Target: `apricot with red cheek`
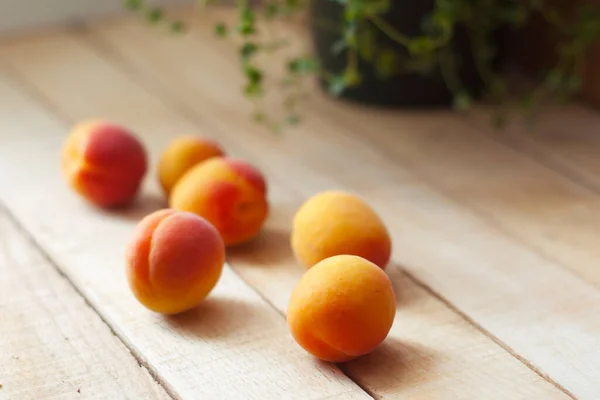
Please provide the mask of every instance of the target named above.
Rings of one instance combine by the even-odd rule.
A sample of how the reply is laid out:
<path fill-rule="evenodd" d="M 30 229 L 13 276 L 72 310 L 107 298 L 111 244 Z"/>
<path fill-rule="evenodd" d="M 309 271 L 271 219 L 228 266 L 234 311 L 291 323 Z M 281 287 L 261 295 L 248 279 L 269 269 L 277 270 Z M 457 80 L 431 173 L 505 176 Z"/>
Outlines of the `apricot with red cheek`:
<path fill-rule="evenodd" d="M 68 182 L 75 191 L 93 204 L 103 207 L 110 207 L 121 206 L 131 202 L 139 190 L 140 186 L 147 171 L 147 156 L 144 147 L 135 135 L 124 127 L 106 121 L 88 121 L 76 125 L 69 135 L 63 147 L 62 154 L 62 171 Z"/>
<path fill-rule="evenodd" d="M 256 236 L 261 229 L 268 215 L 269 207 L 267 197 L 267 185 L 261 172 L 251 164 L 244 161 L 225 157 L 210 159 L 195 166 L 191 169 L 177 182 L 170 196 L 170 207 L 178 210 L 192 212 L 205 218 L 215 226 L 222 236 L 226 246 L 233 246 L 249 240 Z"/>
<path fill-rule="evenodd" d="M 127 277 L 130 288 L 139 302 L 152 311 L 165 314 L 175 314 L 194 308 L 212 291 L 220 278 L 225 260 L 225 247 L 222 239 L 217 230 L 205 219 L 192 213 L 178 211 L 170 209 L 155 211 L 141 220 L 135 230 L 127 249 L 126 259 L 127 263 Z"/>

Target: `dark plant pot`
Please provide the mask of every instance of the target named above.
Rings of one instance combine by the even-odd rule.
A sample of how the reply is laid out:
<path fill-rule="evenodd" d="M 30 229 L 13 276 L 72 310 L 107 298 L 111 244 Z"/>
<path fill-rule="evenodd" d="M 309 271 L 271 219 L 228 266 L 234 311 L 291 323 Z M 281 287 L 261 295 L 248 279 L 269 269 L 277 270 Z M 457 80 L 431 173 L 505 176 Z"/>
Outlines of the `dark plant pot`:
<path fill-rule="evenodd" d="M 431 74 L 408 73 L 394 76 L 383 80 L 375 74 L 372 64 L 359 60 L 358 64 L 362 77 L 361 83 L 356 87 L 345 89 L 340 96 L 344 99 L 370 105 L 390 107 L 411 107 L 415 108 L 434 107 L 447 107 L 453 102 L 453 96 L 438 71 Z M 345 52 L 335 54 L 332 50 L 335 43 L 339 41 L 341 36 L 316 21 L 326 20 L 338 24 L 343 20 L 344 7 L 337 2 L 330 0 L 311 0 L 309 7 L 310 30 L 315 53 L 324 69 L 335 74 L 341 73 L 347 65 L 347 56 Z M 391 0 L 392 8 L 384 17 L 387 22 L 406 35 L 411 37 L 424 34 L 421 29 L 423 19 L 432 12 L 435 0 L 409 0 L 397 1 Z M 459 75 L 464 86 L 476 98 L 483 88 L 483 83 L 478 74 L 474 64 L 468 36 L 456 29 L 451 45 L 460 62 Z M 406 49 L 379 32 L 376 37 L 378 42 L 394 49 L 402 54 L 407 54 Z M 325 88 L 329 84 L 321 78 L 321 86 Z"/>

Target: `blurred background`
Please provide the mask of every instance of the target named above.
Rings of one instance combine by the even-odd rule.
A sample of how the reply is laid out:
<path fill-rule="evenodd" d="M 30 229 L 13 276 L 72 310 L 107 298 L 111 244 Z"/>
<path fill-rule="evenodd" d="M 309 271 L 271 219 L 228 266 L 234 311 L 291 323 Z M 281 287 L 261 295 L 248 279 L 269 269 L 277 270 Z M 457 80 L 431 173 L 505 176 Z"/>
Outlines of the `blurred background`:
<path fill-rule="evenodd" d="M 104 14 L 117 12 L 123 10 L 123 0 L 104 0 L 98 1 L 76 0 L 0 0 L 0 34 L 13 34 L 26 31 L 30 29 L 36 29 L 54 24 L 64 23 L 75 19 L 86 18 L 90 18 Z"/>

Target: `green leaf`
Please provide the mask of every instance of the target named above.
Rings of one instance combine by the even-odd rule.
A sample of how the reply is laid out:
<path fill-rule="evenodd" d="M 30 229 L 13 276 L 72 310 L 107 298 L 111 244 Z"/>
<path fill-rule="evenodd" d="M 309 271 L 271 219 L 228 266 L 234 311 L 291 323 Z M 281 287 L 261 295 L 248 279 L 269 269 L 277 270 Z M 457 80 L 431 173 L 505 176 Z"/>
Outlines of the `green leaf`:
<path fill-rule="evenodd" d="M 296 115 L 291 115 L 286 118 L 286 123 L 289 125 L 295 125 L 299 124 L 300 120 L 300 117 Z"/>
<path fill-rule="evenodd" d="M 420 55 L 424 54 L 429 53 L 435 50 L 436 46 L 435 41 L 431 37 L 425 36 L 420 36 L 422 37 L 417 37 L 411 40 L 409 44 L 408 49 L 412 55 Z"/>
<path fill-rule="evenodd" d="M 442 13 L 434 13 L 429 21 L 430 25 L 428 28 L 432 30 L 438 30 L 441 32 L 446 32 L 451 30 L 453 25 L 453 19 L 449 15 Z"/>
<path fill-rule="evenodd" d="M 390 0 L 365 0 L 364 8 L 364 12 L 365 16 L 369 16 L 380 15 L 385 13 L 390 10 L 391 4 Z"/>
<path fill-rule="evenodd" d="M 576 75 L 572 75 L 568 77 L 567 78 L 565 82 L 565 90 L 570 94 L 574 93 L 579 91 L 582 85 L 582 81 L 580 77 Z"/>
<path fill-rule="evenodd" d="M 364 0 L 349 0 L 347 5 L 345 6 L 344 13 L 344 20 L 347 22 L 353 22 L 360 18 L 364 13 Z"/>
<path fill-rule="evenodd" d="M 533 109 L 535 104 L 535 99 L 532 93 L 527 93 L 518 101 L 522 108 L 523 108 L 527 111 L 529 111 Z"/>
<path fill-rule="evenodd" d="M 248 82 L 245 88 L 245 93 L 250 96 L 258 96 L 262 94 L 262 84 L 263 75 L 261 71 L 256 67 L 252 65 L 246 63 L 244 66 L 244 72 L 248 81 Z"/>
<path fill-rule="evenodd" d="M 288 15 L 288 16 L 294 12 L 295 11 L 299 9 L 303 6 L 303 2 L 299 0 L 284 0 L 283 13 L 284 15 Z"/>
<path fill-rule="evenodd" d="M 505 80 L 499 78 L 495 78 L 490 81 L 489 86 L 489 91 L 490 95 L 497 98 L 503 96 L 508 92 L 508 88 L 506 83 Z"/>
<path fill-rule="evenodd" d="M 262 81 L 263 75 L 261 71 L 256 67 L 249 64 L 244 65 L 244 72 L 247 78 L 250 83 L 259 83 Z"/>
<path fill-rule="evenodd" d="M 261 95 L 262 93 L 262 87 L 260 83 L 248 83 L 245 87 L 245 94 L 251 97 L 256 97 Z"/>
<path fill-rule="evenodd" d="M 125 8 L 132 11 L 136 11 L 141 9 L 144 3 L 143 0 L 124 0 L 124 4 Z"/>
<path fill-rule="evenodd" d="M 215 34 L 219 37 L 224 37 L 228 34 L 228 30 L 227 26 L 223 23 L 218 23 L 215 27 Z"/>
<path fill-rule="evenodd" d="M 159 21 L 164 17 L 164 13 L 161 9 L 157 8 L 152 8 L 148 10 L 146 14 L 146 18 L 149 22 L 153 24 L 158 22 Z"/>
<path fill-rule="evenodd" d="M 267 119 L 267 117 L 265 113 L 260 111 L 258 111 L 252 114 L 254 121 L 260 123 L 264 123 Z"/>
<path fill-rule="evenodd" d="M 300 57 L 295 59 L 294 59 L 288 63 L 288 70 L 293 73 L 300 74 L 306 74 L 314 72 L 318 70 L 319 66 L 318 62 L 315 58 L 311 57 Z"/>
<path fill-rule="evenodd" d="M 359 85 L 362 79 L 360 74 L 357 68 L 346 68 L 346 69 L 343 76 L 346 88 L 347 87 L 354 87 Z"/>
<path fill-rule="evenodd" d="M 243 59 L 248 59 L 255 54 L 258 50 L 258 46 L 255 44 L 251 42 L 245 42 L 240 49 L 240 53 Z"/>
<path fill-rule="evenodd" d="M 469 109 L 471 105 L 472 100 L 468 93 L 464 92 L 460 92 L 454 97 L 453 102 L 453 107 L 457 110 L 461 111 L 465 111 Z"/>
<path fill-rule="evenodd" d="M 374 65 L 375 71 L 379 78 L 385 79 L 393 76 L 396 70 L 399 63 L 399 57 L 395 51 L 387 49 L 378 54 Z"/>
<path fill-rule="evenodd" d="M 336 76 L 330 79 L 328 89 L 329 93 L 336 97 L 342 94 L 346 87 L 344 76 Z"/>
<path fill-rule="evenodd" d="M 549 90 L 553 92 L 556 91 L 560 90 L 563 80 L 563 72 L 557 69 L 554 69 L 550 71 L 546 77 L 544 82 L 548 89 Z"/>
<path fill-rule="evenodd" d="M 352 48 L 356 47 L 357 41 L 358 24 L 354 22 L 348 22 L 345 27 L 344 30 L 343 40 L 345 41 L 346 45 L 346 47 L 351 48 Z"/>
<path fill-rule="evenodd" d="M 360 32 L 357 36 L 357 49 L 359 54 L 361 58 L 368 62 L 372 62 L 374 58 L 377 44 L 374 31 L 369 25 L 365 29 Z"/>
<path fill-rule="evenodd" d="M 185 31 L 186 27 L 184 23 L 181 21 L 175 21 L 171 23 L 170 28 L 173 33 L 180 33 L 184 31 Z"/>
<path fill-rule="evenodd" d="M 268 4 L 267 5 L 265 9 L 265 18 L 267 19 L 271 19 L 275 17 L 278 13 L 279 11 L 279 7 L 277 3 L 276 2 L 272 2 Z"/>
<path fill-rule="evenodd" d="M 255 26 L 255 16 L 254 12 L 251 8 L 247 7 L 241 12 L 239 24 L 237 28 L 238 32 L 245 36 L 256 33 Z"/>

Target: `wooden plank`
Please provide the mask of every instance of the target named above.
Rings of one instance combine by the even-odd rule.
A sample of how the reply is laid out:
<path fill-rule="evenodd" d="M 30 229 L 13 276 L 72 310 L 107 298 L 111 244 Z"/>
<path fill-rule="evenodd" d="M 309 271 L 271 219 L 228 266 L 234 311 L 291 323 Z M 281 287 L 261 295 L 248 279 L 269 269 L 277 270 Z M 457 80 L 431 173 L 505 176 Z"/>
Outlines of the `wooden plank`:
<path fill-rule="evenodd" d="M 152 197 L 140 199 L 140 209 L 112 213 L 97 211 L 82 201 L 68 189 L 61 178 L 57 156 L 66 131 L 36 105 L 7 83 L 5 76 L 0 75 L 0 100 L 10 132 L 0 148 L 0 170 L 12 172 L 0 175 L 0 196 L 15 215 L 110 324 L 116 333 L 122 338 L 174 396 L 180 398 L 287 398 L 310 399 L 333 398 L 370 398 L 367 394 L 332 365 L 315 362 L 297 349 L 281 315 L 226 267 L 218 286 L 202 306 L 190 312 L 167 318 L 147 311 L 132 296 L 124 276 L 124 251 L 129 236 L 141 215 L 157 205 Z M 20 118 L 37 121 L 38 131 L 21 130 Z M 155 184 L 149 180 L 148 193 L 156 199 Z M 124 95 L 127 88 L 118 86 L 113 89 Z"/>
<path fill-rule="evenodd" d="M 600 250 L 595 244 L 600 236 L 600 200 L 596 194 L 517 152 L 473 131 L 450 117 L 441 117 L 437 120 L 417 115 L 409 116 L 408 126 L 399 129 L 398 122 L 407 120 L 387 113 L 366 113 L 352 107 L 331 107 L 335 115 L 346 123 L 347 127 L 355 127 L 354 136 L 386 156 L 391 163 L 400 165 L 412 171 L 439 188 L 449 197 L 473 210 L 505 232 L 551 260 L 562 265 L 596 286 L 600 286 L 600 272 L 597 267 Z M 360 138 L 360 132 L 368 128 L 371 132 L 368 139 Z M 413 125 L 425 128 L 426 132 L 412 130 Z M 318 102 L 317 107 L 331 109 L 324 103 Z"/>
<path fill-rule="evenodd" d="M 577 104 L 566 106 L 556 106 L 545 109 L 536 116 L 533 124 L 524 124 L 519 115 L 519 110 L 515 111 L 507 127 L 501 130 L 495 130 L 489 126 L 489 115 L 486 110 L 476 110 L 468 120 L 481 132 L 509 146 L 515 150 L 526 154 L 540 163 L 564 175 L 573 181 L 578 182 L 600 194 L 600 137 L 596 134 L 600 123 L 600 118 L 597 113 Z"/>
<path fill-rule="evenodd" d="M 51 264 L 5 214 L 4 209 L 0 206 L 0 302 L 0 386 L 0 399 L 67 399 L 71 398 L 120 399 L 124 398 L 165 399 L 169 398 L 163 388 L 155 382 L 145 368 L 141 367 L 125 346 L 112 333 L 109 328 L 76 292 L 66 279 L 60 276 Z"/>
<path fill-rule="evenodd" d="M 317 97 L 310 107 L 323 113 L 332 112 L 335 118 L 344 122 L 349 132 L 391 160 L 439 187 L 450 197 L 472 209 L 509 234 L 550 259 L 570 269 L 596 286 L 600 286 L 600 271 L 596 267 L 600 250 L 595 244 L 600 233 L 600 200 L 597 195 L 600 188 L 599 171 L 600 142 L 596 133 L 600 120 L 598 114 L 578 106 L 553 108 L 540 116 L 539 126 L 531 131 L 516 123 L 504 131 L 493 131 L 481 111 L 476 112 L 476 118 L 465 119 L 453 112 L 439 112 L 436 118 L 431 118 L 433 114 L 414 113 L 369 112 L 351 105 L 339 107 Z M 420 126 L 428 131 L 425 135 L 412 130 L 412 126 Z M 283 25 L 279 28 L 288 33 L 291 29 Z M 296 38 L 301 28 L 294 24 Z M 544 210 L 540 205 L 545 203 L 549 204 Z M 367 140 L 363 132 L 369 132 Z"/>
<path fill-rule="evenodd" d="M 347 372 L 377 396 L 395 398 L 402 394 L 410 394 L 410 398 L 536 398 L 566 398 L 564 394 L 523 365 L 425 290 L 418 287 L 399 270 L 392 268 L 390 272 L 399 292 L 400 306 L 397 321 L 387 342 L 376 354 L 345 365 Z M 165 105 L 80 42 L 68 36 L 60 36 L 3 48 L 2 53 L 10 56 L 11 64 L 46 97 L 71 119 L 81 119 L 94 112 L 119 119 L 150 137 L 154 132 L 173 137 L 164 127 L 183 127 L 192 122 Z M 231 121 L 227 130 L 217 130 L 204 119 L 195 121 L 204 133 L 219 140 L 237 156 L 248 158 L 266 172 L 270 183 L 273 212 L 262 240 L 255 242 L 254 246 L 269 245 L 269 249 L 253 252 L 257 259 L 238 253 L 229 254 L 236 270 L 255 285 L 272 302 L 284 312 L 289 293 L 302 271 L 292 260 L 288 249 L 282 248 L 289 227 L 290 215 L 309 190 L 335 187 L 336 183 L 328 177 L 309 174 L 279 146 L 278 140 L 288 140 L 270 135 L 264 140 L 238 111 L 224 117 L 220 112 L 207 119 L 207 115 L 219 110 L 213 105 L 228 100 L 239 106 L 236 98 L 231 98 L 231 85 L 221 92 L 214 76 L 209 78 L 214 89 L 207 94 L 213 100 L 207 101 L 203 94 L 195 99 L 205 106 L 207 120 Z M 146 59 L 134 51 L 138 61 L 148 65 L 163 56 L 164 47 L 160 46 L 161 51 Z M 135 40 L 123 48 L 127 52 L 139 42 Z M 70 65 L 77 65 L 77 74 L 67 72 Z M 127 69 L 140 76 L 136 66 L 128 65 Z M 60 58 L 50 56 L 50 51 L 62 54 Z M 161 83 L 170 79 L 158 73 Z M 75 101 L 78 96 L 88 98 L 86 102 Z M 226 71 L 232 67 L 227 63 L 221 66 Z M 179 88 L 183 80 L 173 80 Z M 193 69 L 193 64 L 184 63 L 187 68 Z M 234 79 L 228 73 L 224 79 Z"/>
<path fill-rule="evenodd" d="M 239 77 L 234 50 L 206 34 L 174 39 L 152 36 L 146 28 L 132 23 L 101 30 L 100 35 L 110 42 L 128 68 L 135 70 L 136 79 L 146 76 L 146 84 L 155 88 L 163 97 L 191 107 L 205 122 L 209 121 L 219 128 L 218 137 L 236 137 L 228 132 L 242 131 L 249 136 L 247 150 L 269 161 L 274 177 L 279 170 L 291 177 L 286 183 L 305 196 L 327 186 L 327 174 L 331 183 L 358 191 L 385 214 L 398 246 L 394 260 L 404 266 L 531 365 L 583 398 L 593 398 L 599 390 L 592 370 L 579 366 L 597 364 L 598 355 L 589 351 L 598 348 L 598 319 L 591 316 L 598 312 L 599 302 L 598 291 L 556 264 L 533 252 L 468 210 L 435 192 L 356 136 L 346 134 L 354 131 L 375 138 L 380 135 L 373 121 L 387 114 L 341 106 L 319 97 L 308 121 L 295 130 L 276 137 L 253 127 L 239 110 L 244 110 L 245 100 L 239 96 Z M 394 117 L 396 131 L 427 137 L 435 127 L 441 131 L 452 129 L 456 135 L 468 128 L 442 113 L 431 121 L 431 114 Z M 341 113 L 349 124 L 329 117 Z M 215 88 L 214 76 L 225 76 Z M 204 20 L 202 26 L 211 27 L 211 22 Z M 371 122 L 359 124 L 361 118 Z"/>

